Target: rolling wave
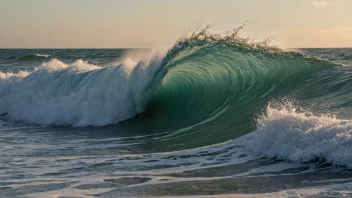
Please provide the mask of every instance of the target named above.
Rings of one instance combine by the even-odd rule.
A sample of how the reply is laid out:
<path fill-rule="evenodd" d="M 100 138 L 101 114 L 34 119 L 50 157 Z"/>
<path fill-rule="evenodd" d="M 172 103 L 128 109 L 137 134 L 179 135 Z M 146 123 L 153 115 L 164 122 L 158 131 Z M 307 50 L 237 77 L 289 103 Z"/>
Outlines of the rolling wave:
<path fill-rule="evenodd" d="M 53 59 L 45 63 L 32 72 L 22 71 L 18 73 L 0 73 L 1 80 L 0 91 L 2 98 L 0 105 L 0 113 L 9 115 L 12 119 L 25 121 L 38 124 L 85 126 L 93 125 L 100 126 L 116 123 L 133 117 L 144 112 L 140 117 L 150 120 L 167 124 L 175 128 L 191 125 L 205 120 L 215 115 L 242 111 L 244 115 L 251 115 L 256 107 L 266 99 L 277 95 L 299 90 L 306 79 L 318 72 L 334 66 L 330 63 L 305 57 L 299 53 L 289 52 L 249 43 L 233 34 L 223 36 L 201 31 L 191 37 L 180 40 L 164 57 L 159 55 L 146 57 L 128 56 L 123 60 L 113 66 L 102 67 L 80 60 L 67 64 L 57 59 Z"/>
<path fill-rule="evenodd" d="M 36 61 L 45 60 L 50 57 L 50 55 L 42 54 L 32 54 L 28 55 L 25 55 L 18 58 L 20 62 L 21 61 Z"/>
<path fill-rule="evenodd" d="M 0 93 L 2 97 L 0 104 L 0 110 L 1 114 L 7 114 L 13 119 L 39 124 L 69 125 L 78 126 L 88 126 L 92 125 L 99 126 L 116 123 L 129 118 L 142 111 L 144 99 L 144 88 L 147 84 L 145 82 L 148 78 L 147 73 L 154 69 L 154 65 L 158 65 L 159 60 L 151 60 L 148 68 L 142 60 L 136 64 L 131 60 L 114 67 L 107 67 L 103 68 L 98 66 L 89 64 L 81 60 L 76 61 L 71 64 L 66 64 L 54 58 L 32 72 L 23 71 L 18 73 L 0 73 Z M 131 66 L 135 67 L 131 72 Z"/>
<path fill-rule="evenodd" d="M 225 34 L 214 34 L 204 30 L 194 33 L 191 37 L 181 39 L 165 55 L 135 56 L 127 56 L 117 64 L 104 67 L 93 65 L 81 60 L 68 64 L 56 59 L 50 60 L 32 72 L 23 71 L 16 73 L 0 73 L 0 114 L 5 114 L 12 119 L 38 124 L 52 125 L 91 126 L 102 126 L 124 122 L 147 127 L 156 133 L 177 130 L 185 134 L 195 128 L 206 132 L 201 146 L 212 144 L 209 139 L 220 135 L 219 143 L 242 136 L 235 144 L 245 144 L 241 147 L 254 155 L 305 162 L 324 159 L 332 163 L 351 166 L 352 162 L 348 157 L 351 143 L 350 134 L 352 122 L 325 115 L 319 116 L 305 113 L 292 106 L 281 107 L 269 104 L 284 97 L 293 98 L 307 103 L 334 100 L 336 106 L 352 102 L 343 95 L 350 91 L 350 78 L 338 70 L 339 65 L 326 61 L 308 57 L 296 52 L 286 52 L 276 48 L 268 47 L 263 43 L 251 43 L 237 36 L 237 31 Z"/>

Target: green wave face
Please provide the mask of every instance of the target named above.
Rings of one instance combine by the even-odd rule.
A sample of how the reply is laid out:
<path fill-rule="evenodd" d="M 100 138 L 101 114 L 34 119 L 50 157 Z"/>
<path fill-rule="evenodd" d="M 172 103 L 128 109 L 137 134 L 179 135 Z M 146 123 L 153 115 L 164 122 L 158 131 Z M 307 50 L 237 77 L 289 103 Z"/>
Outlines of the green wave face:
<path fill-rule="evenodd" d="M 260 115 L 270 101 L 284 97 L 304 98 L 306 86 L 310 84 L 321 83 L 313 78 L 321 71 L 330 70 L 337 66 L 331 63 L 306 57 L 296 52 L 284 52 L 280 50 L 251 45 L 238 40 L 234 41 L 219 39 L 204 39 L 192 38 L 183 41 L 170 50 L 164 61 L 164 65 L 155 79 L 154 84 L 159 85 L 148 103 L 146 111 L 139 116 L 135 120 L 151 133 L 168 133 L 164 141 L 157 141 L 165 143 L 168 148 L 172 149 L 174 144 L 178 150 L 180 144 L 185 148 L 201 146 L 226 141 L 240 136 L 254 130 L 256 117 Z M 173 141 L 165 141 L 171 139 Z"/>

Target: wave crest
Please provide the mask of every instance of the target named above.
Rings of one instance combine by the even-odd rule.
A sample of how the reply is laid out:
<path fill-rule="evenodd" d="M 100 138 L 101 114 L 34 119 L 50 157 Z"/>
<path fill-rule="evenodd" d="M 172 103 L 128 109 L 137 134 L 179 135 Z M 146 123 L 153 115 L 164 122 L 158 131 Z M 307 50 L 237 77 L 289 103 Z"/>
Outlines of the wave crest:
<path fill-rule="evenodd" d="M 264 157 L 282 159 L 301 162 L 308 162 L 322 160 L 332 164 L 345 165 L 352 169 L 352 121 L 338 119 L 334 116 L 323 115 L 317 116 L 309 112 L 298 111 L 293 105 L 288 104 L 281 108 L 274 108 L 269 105 L 266 110 L 266 115 L 257 120 L 257 130 L 249 135 L 246 144 L 250 153 Z"/>
<path fill-rule="evenodd" d="M 160 64 L 160 59 L 156 58 L 149 61 L 150 62 L 141 61 L 132 66 L 130 62 L 120 64 L 116 66 L 104 67 L 93 65 L 81 60 L 76 61 L 71 64 L 67 64 L 55 59 L 45 63 L 40 67 L 31 72 L 22 71 L 15 74 L 11 73 L 0 73 L 0 94 L 2 97 L 0 103 L 0 114 L 7 114 L 10 118 L 38 124 L 72 125 L 75 126 L 88 126 L 92 125 L 99 126 L 115 123 L 129 118 L 142 111 L 144 106 L 145 101 L 148 96 L 146 89 L 151 79 L 145 77 L 156 71 Z M 132 70 L 125 69 L 128 68 L 134 67 Z"/>

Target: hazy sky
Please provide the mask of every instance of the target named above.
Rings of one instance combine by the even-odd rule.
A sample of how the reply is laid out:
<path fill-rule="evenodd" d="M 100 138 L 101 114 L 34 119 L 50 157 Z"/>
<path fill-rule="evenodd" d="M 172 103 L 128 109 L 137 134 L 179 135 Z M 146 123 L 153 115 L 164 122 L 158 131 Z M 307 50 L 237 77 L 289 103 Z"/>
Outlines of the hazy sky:
<path fill-rule="evenodd" d="M 246 20 L 250 20 L 248 27 L 252 36 L 261 39 L 274 35 L 277 37 L 273 43 L 282 47 L 352 47 L 352 0 L 0 0 L 0 48 L 104 48 L 145 47 L 165 47 L 170 45 L 189 30 L 194 30 L 200 25 L 212 24 L 217 29 L 232 29 L 240 25 Z"/>

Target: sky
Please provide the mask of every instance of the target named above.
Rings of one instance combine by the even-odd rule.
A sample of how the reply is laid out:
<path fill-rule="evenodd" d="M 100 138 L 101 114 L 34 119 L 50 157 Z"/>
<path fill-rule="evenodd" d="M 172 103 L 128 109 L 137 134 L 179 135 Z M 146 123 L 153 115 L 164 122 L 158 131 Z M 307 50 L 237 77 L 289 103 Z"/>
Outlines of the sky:
<path fill-rule="evenodd" d="M 246 27 L 248 34 L 259 41 L 271 37 L 275 38 L 273 44 L 283 48 L 320 47 L 352 47 L 352 0 L 0 0 L 0 48 L 155 48 L 171 46 L 175 41 L 189 31 L 193 31 L 201 25 L 211 25 L 214 30 L 230 30 L 239 26 L 248 20 Z"/>

